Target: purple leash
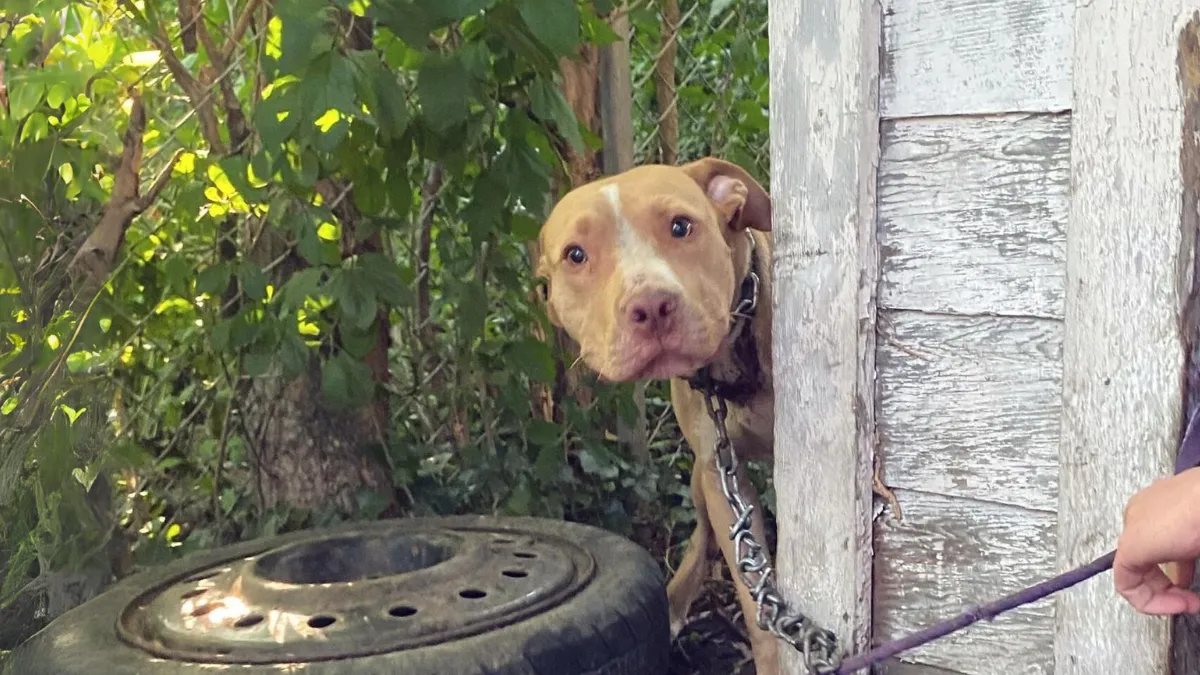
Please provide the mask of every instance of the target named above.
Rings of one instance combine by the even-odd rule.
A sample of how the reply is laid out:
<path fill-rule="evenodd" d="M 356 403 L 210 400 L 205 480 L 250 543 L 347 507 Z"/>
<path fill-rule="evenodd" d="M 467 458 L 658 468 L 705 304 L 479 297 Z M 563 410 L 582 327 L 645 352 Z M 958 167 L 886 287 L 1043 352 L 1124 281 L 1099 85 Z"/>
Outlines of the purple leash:
<path fill-rule="evenodd" d="M 991 620 L 1003 612 L 1034 602 L 1071 587 L 1112 568 L 1116 552 L 1111 551 L 1093 561 L 996 601 L 971 607 L 953 618 L 938 623 L 899 639 L 890 641 L 866 652 L 844 659 L 834 672 L 835 675 L 848 675 L 880 663 L 902 652 L 938 639 L 983 620 Z M 1196 415 L 1196 407 L 1192 405 L 1187 428 L 1177 455 L 1175 474 L 1200 466 L 1200 415 Z M 1189 383 L 1194 391 L 1200 391 L 1200 369 L 1189 374 Z"/>

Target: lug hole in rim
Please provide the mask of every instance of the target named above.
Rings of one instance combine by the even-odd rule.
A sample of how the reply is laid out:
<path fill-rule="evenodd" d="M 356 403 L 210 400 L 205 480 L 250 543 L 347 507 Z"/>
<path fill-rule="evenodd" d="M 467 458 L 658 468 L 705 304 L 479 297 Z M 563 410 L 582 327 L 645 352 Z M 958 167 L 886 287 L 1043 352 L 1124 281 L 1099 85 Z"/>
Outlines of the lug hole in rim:
<path fill-rule="evenodd" d="M 524 578 L 528 576 L 528 572 L 523 570 L 513 569 L 505 570 L 502 572 L 503 576 L 511 578 Z"/>
<path fill-rule="evenodd" d="M 487 593 L 481 590 L 475 589 L 465 589 L 459 592 L 459 596 L 466 599 L 480 599 L 486 597 Z"/>
<path fill-rule="evenodd" d="M 524 559 L 532 559 L 537 558 L 537 555 L 534 553 L 526 551 L 518 551 L 513 554 L 516 557 Z"/>
<path fill-rule="evenodd" d="M 318 615 L 309 618 L 306 624 L 310 627 L 319 629 L 328 627 L 334 624 L 337 621 L 334 617 L 326 615 Z"/>
<path fill-rule="evenodd" d="M 388 610 L 388 614 L 393 617 L 400 618 L 410 617 L 417 614 L 418 610 L 414 607 L 402 605 L 392 607 Z"/>
<path fill-rule="evenodd" d="M 259 614 L 250 614 L 241 618 L 233 624 L 235 628 L 249 628 L 261 623 L 265 618 Z"/>

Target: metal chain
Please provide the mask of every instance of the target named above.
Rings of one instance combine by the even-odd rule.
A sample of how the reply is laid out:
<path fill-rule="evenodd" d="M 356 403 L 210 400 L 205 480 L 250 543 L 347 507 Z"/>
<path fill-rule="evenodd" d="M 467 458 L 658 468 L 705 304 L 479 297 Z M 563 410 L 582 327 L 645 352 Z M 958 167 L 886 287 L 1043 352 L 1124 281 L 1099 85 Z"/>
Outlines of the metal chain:
<path fill-rule="evenodd" d="M 773 569 L 765 547 L 755 539 L 751 526 L 753 506 L 747 504 L 739 485 L 737 456 L 729 437 L 726 422 L 728 411 L 726 400 L 714 394 L 711 378 L 706 369 L 701 375 L 701 389 L 708 413 L 716 428 L 715 458 L 719 471 L 723 494 L 734 515 L 734 522 L 730 529 L 730 536 L 734 543 L 738 570 L 742 582 L 749 590 L 757 606 L 756 620 L 759 627 L 772 633 L 802 653 L 808 675 L 827 675 L 835 672 L 843 657 L 836 634 L 817 625 L 805 615 L 789 607 L 775 586 Z M 752 272 L 748 276 L 752 285 L 750 294 L 741 300 L 733 313 L 737 325 L 732 336 L 735 340 L 741 330 L 748 329 L 748 321 L 758 302 L 759 278 Z"/>
<path fill-rule="evenodd" d="M 809 675 L 826 675 L 835 671 L 841 660 L 841 652 L 836 635 L 832 632 L 816 625 L 809 617 L 789 607 L 778 591 L 773 580 L 774 572 L 764 546 L 757 541 L 751 529 L 752 506 L 747 504 L 741 492 L 737 471 L 738 461 L 726 428 L 727 406 L 723 399 L 704 390 L 706 407 L 717 428 L 716 455 L 724 495 L 734 514 L 734 522 L 730 529 L 730 537 L 734 541 L 738 570 L 742 581 L 749 590 L 757 606 L 757 623 L 760 628 L 768 630 L 802 653 Z"/>

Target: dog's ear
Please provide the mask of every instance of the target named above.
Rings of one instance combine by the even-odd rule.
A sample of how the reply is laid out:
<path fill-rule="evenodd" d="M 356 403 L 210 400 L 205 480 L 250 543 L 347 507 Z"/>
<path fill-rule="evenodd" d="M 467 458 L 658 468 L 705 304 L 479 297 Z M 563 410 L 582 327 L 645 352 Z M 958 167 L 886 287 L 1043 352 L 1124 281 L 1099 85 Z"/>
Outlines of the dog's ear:
<path fill-rule="evenodd" d="M 768 193 L 749 173 L 739 166 L 727 161 L 711 157 L 707 157 L 679 167 L 695 180 L 706 193 L 718 210 L 728 221 L 729 226 L 738 231 L 748 228 L 764 231 L 771 231 L 771 202 Z"/>

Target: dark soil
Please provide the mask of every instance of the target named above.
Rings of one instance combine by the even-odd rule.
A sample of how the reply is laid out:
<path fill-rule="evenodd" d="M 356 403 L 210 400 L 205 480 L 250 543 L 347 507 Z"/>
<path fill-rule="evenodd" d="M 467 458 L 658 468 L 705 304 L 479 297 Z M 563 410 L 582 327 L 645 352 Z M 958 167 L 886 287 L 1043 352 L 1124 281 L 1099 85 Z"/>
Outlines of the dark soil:
<path fill-rule="evenodd" d="M 720 557 L 711 559 L 712 577 L 707 581 L 703 593 L 692 606 L 688 622 L 673 644 L 670 667 L 665 675 L 754 675 L 756 671 L 753 663 L 745 624 L 730 571 Z M 769 511 L 765 514 L 767 545 L 773 553 L 777 542 L 774 517 Z M 664 558 L 662 548 L 666 542 L 659 540 L 643 542 L 660 560 Z"/>

